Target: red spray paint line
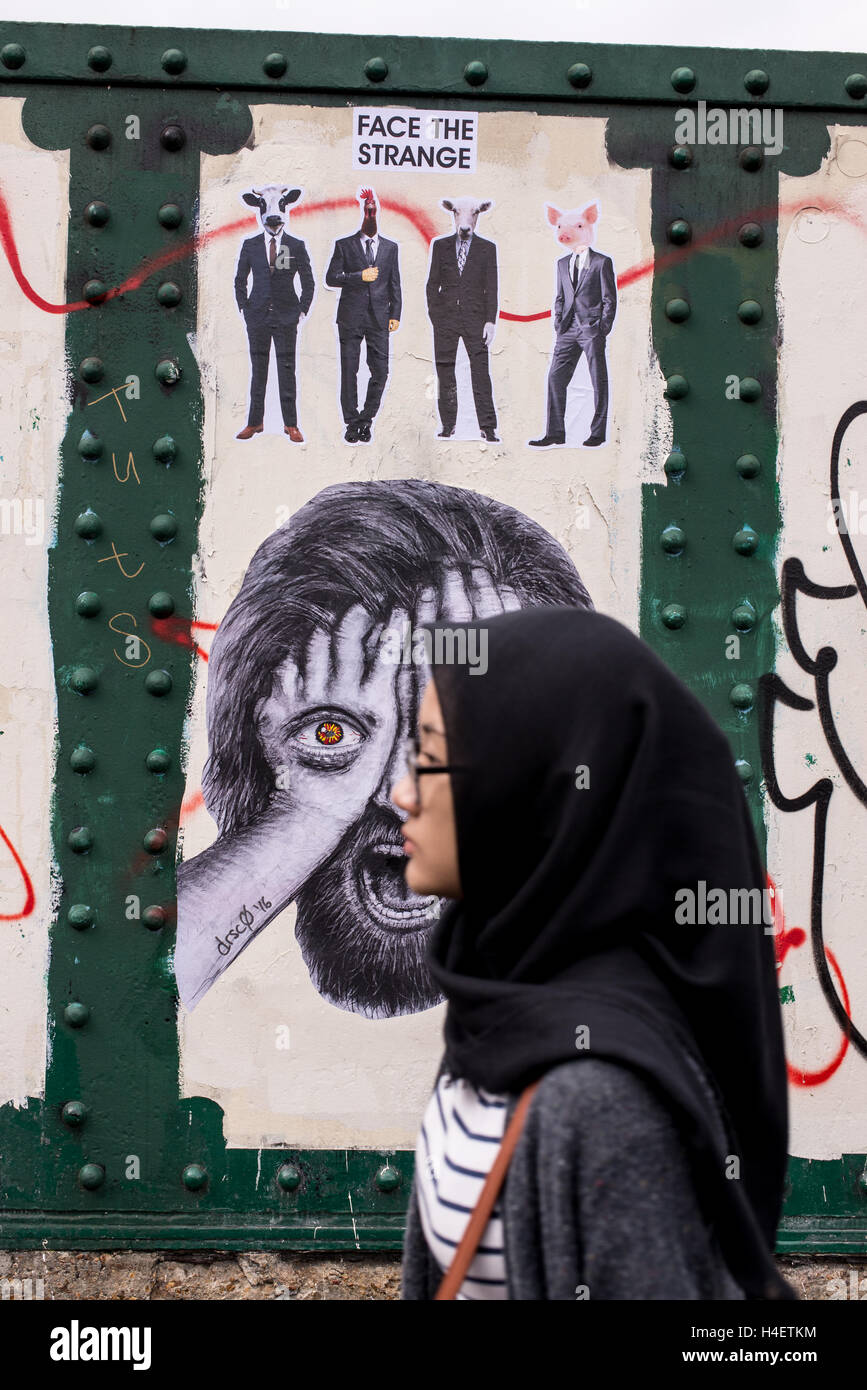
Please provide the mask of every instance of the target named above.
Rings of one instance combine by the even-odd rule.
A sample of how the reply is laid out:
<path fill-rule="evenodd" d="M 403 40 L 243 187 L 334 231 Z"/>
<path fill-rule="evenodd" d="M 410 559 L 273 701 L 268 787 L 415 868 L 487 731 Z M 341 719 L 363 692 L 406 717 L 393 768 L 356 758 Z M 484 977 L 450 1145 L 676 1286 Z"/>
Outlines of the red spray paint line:
<path fill-rule="evenodd" d="M 194 620 L 178 615 L 163 619 L 151 619 L 151 631 L 162 640 L 193 650 L 206 663 L 209 658 L 208 653 L 196 643 L 192 636 L 192 631 L 216 631 L 218 625 Z"/>
<path fill-rule="evenodd" d="M 0 913 L 0 921 L 16 921 L 28 916 L 33 912 L 35 905 L 35 895 L 31 879 L 26 868 L 17 851 L 1 826 L 0 827 L 0 837 L 9 850 L 20 873 L 25 889 L 25 900 L 23 908 L 17 913 Z"/>
<path fill-rule="evenodd" d="M 773 879 L 768 874 L 767 883 L 772 903 L 775 932 L 774 941 L 779 970 L 789 949 L 801 947 L 807 939 L 806 932 L 800 927 L 786 928 L 782 905 Z M 848 1050 L 850 1035 L 844 1032 L 841 1044 L 836 1054 L 826 1066 L 813 1072 L 807 1072 L 795 1067 L 787 1060 L 787 1072 L 790 1083 L 804 1087 L 823 1085 L 839 1068 Z M 825 954 L 837 978 L 847 1018 L 851 1020 L 851 1005 L 847 987 L 838 963 L 829 946 L 825 945 Z"/>
<path fill-rule="evenodd" d="M 704 235 L 693 239 L 689 245 L 642 262 L 617 276 L 617 287 L 622 289 L 656 271 L 667 269 L 684 261 L 701 249 L 711 246 L 741 226 L 746 221 L 771 221 L 780 214 L 801 210 L 801 201 L 742 212 L 711 229 Z M 247 216 L 186 240 L 177 247 L 145 261 L 118 286 L 108 290 L 101 303 L 138 289 L 155 272 L 196 252 L 218 238 L 240 230 L 249 230 L 259 225 L 255 216 Z M 0 241 L 13 274 L 22 292 L 34 305 L 48 313 L 69 313 L 92 307 L 88 301 L 83 300 L 65 304 L 51 304 L 35 291 L 22 271 L 8 206 L 0 188 Z M 428 245 L 439 230 L 425 211 L 395 200 L 382 199 L 381 207 L 406 218 Z M 293 210 L 292 219 L 344 208 L 358 208 L 355 198 L 337 198 L 308 203 Z M 864 221 L 844 204 L 818 197 L 809 207 L 837 216 L 865 231 Z M 500 310 L 500 319 L 518 322 L 528 322 L 550 318 L 551 309 L 533 313 L 521 314 Z"/>

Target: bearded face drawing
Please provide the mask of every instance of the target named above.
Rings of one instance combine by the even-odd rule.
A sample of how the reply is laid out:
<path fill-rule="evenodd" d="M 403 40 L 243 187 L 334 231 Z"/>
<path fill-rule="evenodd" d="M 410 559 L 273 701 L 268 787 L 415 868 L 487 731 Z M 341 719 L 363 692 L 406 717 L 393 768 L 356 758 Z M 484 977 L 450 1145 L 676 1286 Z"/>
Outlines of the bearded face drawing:
<path fill-rule="evenodd" d="M 544 528 L 513 508 L 468 490 L 417 480 L 340 483 L 320 492 L 258 548 L 211 645 L 207 694 L 208 757 L 203 778 L 204 799 L 220 833 L 210 847 L 178 865 L 178 928 L 174 967 L 182 1003 L 191 1010 L 259 932 L 293 902 L 296 906 L 295 935 L 315 989 L 332 1005 L 374 1019 L 424 1011 L 442 1002 L 425 965 L 426 942 L 441 909 L 441 899 L 413 894 L 405 884 L 400 812 L 390 800 L 390 789 L 406 771 L 405 750 L 428 674 L 423 663 L 380 659 L 385 639 L 427 623 L 482 620 L 506 609 L 545 604 L 594 605 L 568 553 Z"/>

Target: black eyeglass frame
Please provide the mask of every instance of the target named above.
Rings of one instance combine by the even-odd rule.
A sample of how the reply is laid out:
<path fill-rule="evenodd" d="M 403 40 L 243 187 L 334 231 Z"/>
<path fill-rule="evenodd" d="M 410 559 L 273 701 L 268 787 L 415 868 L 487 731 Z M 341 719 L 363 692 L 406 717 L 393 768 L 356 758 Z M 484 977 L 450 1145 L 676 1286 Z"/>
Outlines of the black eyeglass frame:
<path fill-rule="evenodd" d="M 421 752 L 420 743 L 417 736 L 412 736 L 405 740 L 405 753 L 408 772 L 414 787 L 417 801 L 420 800 L 420 788 L 418 778 L 426 774 L 459 772 L 467 769 L 457 764 L 439 764 L 435 766 L 419 766 L 418 759 Z"/>

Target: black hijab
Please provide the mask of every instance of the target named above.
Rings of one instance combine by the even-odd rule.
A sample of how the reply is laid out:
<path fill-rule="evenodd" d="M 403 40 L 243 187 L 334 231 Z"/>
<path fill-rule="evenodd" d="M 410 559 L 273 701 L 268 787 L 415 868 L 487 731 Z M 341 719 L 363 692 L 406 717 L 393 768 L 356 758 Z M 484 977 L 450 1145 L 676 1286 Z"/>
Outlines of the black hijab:
<path fill-rule="evenodd" d="M 773 1255 L 786 1175 L 788 1132 L 787 1075 L 773 941 L 761 919 L 738 925 L 677 925 L 677 889 L 742 889 L 766 889 L 766 880 L 743 789 L 727 739 L 700 702 L 640 638 L 611 617 L 570 607 L 536 607 L 458 625 L 487 633 L 487 666 L 438 662 L 435 643 L 431 668 L 442 709 L 452 776 L 463 899 L 447 905 L 430 938 L 429 967 L 447 999 L 442 1068 L 490 1090 L 517 1092 L 555 1065 L 588 1056 L 613 1058 L 639 1070 L 666 1100 L 689 1150 L 699 1198 L 715 1229 L 732 1274 L 750 1299 L 798 1298 L 777 1270 Z M 728 1133 L 722 1154 L 709 1096 L 685 1055 L 689 1048 L 710 1077 Z M 589 1049 L 577 1050 L 576 1029 L 589 1027 Z"/>

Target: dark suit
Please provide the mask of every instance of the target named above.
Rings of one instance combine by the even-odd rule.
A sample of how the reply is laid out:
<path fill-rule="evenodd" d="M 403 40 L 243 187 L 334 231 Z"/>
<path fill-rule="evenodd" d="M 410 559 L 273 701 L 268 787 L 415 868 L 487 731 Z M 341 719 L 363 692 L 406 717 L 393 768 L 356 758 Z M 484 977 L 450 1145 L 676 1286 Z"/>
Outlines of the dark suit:
<path fill-rule="evenodd" d="M 572 252 L 557 261 L 557 284 L 553 312 L 556 341 L 548 376 L 546 434 L 557 437 L 565 434 L 565 410 L 567 389 L 577 366 L 582 352 L 586 353 L 596 403 L 590 434 L 604 438 L 608 406 L 608 380 L 606 358 L 606 340 L 614 320 L 617 304 L 616 280 L 612 258 L 589 247 L 584 268 L 576 291 L 573 287 L 569 269 Z"/>
<path fill-rule="evenodd" d="M 495 243 L 473 233 L 462 274 L 458 272 L 457 233 L 433 240 L 431 265 L 426 287 L 428 310 L 434 333 L 434 354 L 439 386 L 439 410 L 443 430 L 454 430 L 457 416 L 457 394 L 455 378 L 455 364 L 459 340 L 463 339 L 469 358 L 474 399 L 480 429 L 496 429 L 497 421 L 489 369 L 489 351 L 481 335 L 485 323 L 496 324 L 498 311 L 497 251 Z"/>
<path fill-rule="evenodd" d="M 345 423 L 364 422 L 369 424 L 377 413 L 388 376 L 389 348 L 389 319 L 400 320 L 402 303 L 397 243 L 379 235 L 374 263 L 380 273 L 373 282 L 363 281 L 362 272 L 367 268 L 366 239 L 360 232 L 336 241 L 325 279 L 327 285 L 341 290 L 336 317 L 340 347 L 341 382 L 340 393 L 341 408 Z M 357 401 L 357 378 L 362 340 L 366 342 L 366 358 L 370 377 L 363 409 L 359 413 Z"/>
<path fill-rule="evenodd" d="M 279 236 L 276 249 L 277 265 L 270 267 L 265 235 L 260 232 L 242 242 L 234 284 L 237 304 L 244 316 L 248 334 L 251 365 L 251 380 L 248 425 L 262 425 L 271 343 L 275 344 L 281 408 L 285 426 L 297 425 L 295 359 L 297 327 L 300 313 L 308 313 L 314 294 L 315 282 L 306 246 L 303 241 L 284 232 Z M 295 288 L 296 275 L 300 281 L 300 298 Z M 252 272 L 252 286 L 248 294 L 247 284 Z"/>

